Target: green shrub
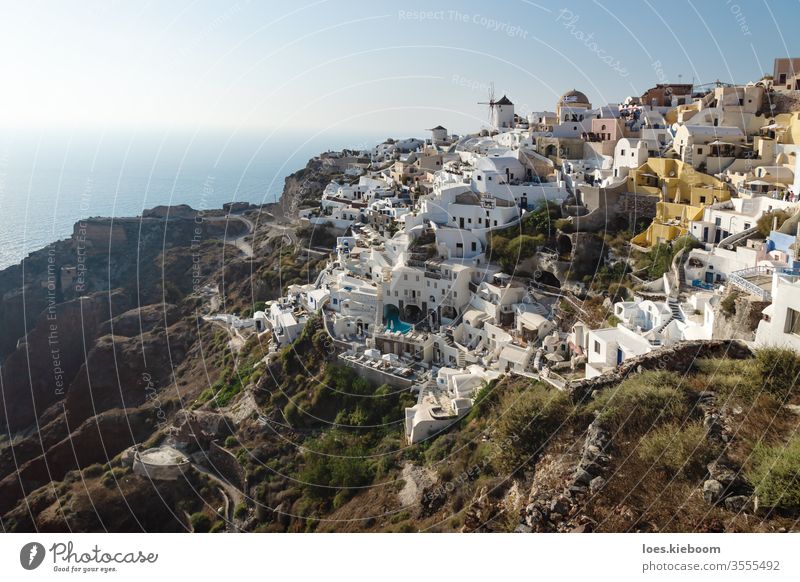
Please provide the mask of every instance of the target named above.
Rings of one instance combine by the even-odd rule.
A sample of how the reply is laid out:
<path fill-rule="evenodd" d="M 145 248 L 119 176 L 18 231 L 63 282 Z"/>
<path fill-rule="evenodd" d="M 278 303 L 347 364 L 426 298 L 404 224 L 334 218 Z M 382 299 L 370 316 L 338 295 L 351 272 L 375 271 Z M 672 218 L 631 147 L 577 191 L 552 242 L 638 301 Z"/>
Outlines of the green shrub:
<path fill-rule="evenodd" d="M 322 499 L 328 499 L 342 491 L 364 486 L 370 483 L 374 475 L 374 470 L 368 452 L 356 436 L 332 429 L 320 437 L 309 441 L 304 456 L 304 465 L 299 478 L 311 497 Z"/>
<path fill-rule="evenodd" d="M 675 373 L 659 371 L 648 371 L 622 381 L 617 387 L 602 391 L 594 401 L 587 405 L 587 411 L 591 413 L 598 412 L 602 421 L 627 431 L 648 431 L 654 424 L 683 419 L 686 415 L 688 410 L 683 394 L 678 388 L 681 382 L 681 377 Z"/>
<path fill-rule="evenodd" d="M 709 377 L 702 378 L 704 385 L 711 387 L 717 392 L 719 403 L 726 403 L 733 398 L 737 399 L 749 404 L 755 402 L 759 395 L 763 394 L 762 378 L 757 366 L 755 359 L 749 359 L 735 360 L 727 358 L 709 358 L 696 360 L 693 367 Z"/>
<path fill-rule="evenodd" d="M 748 474 L 750 481 L 754 484 L 760 505 L 784 509 L 796 513 L 800 510 L 800 436 L 796 436 L 785 446 L 768 447 L 761 445 L 757 446 L 753 453 L 753 468 Z"/>
<path fill-rule="evenodd" d="M 98 477 L 103 474 L 103 467 L 100 463 L 95 463 L 83 469 L 82 473 L 85 478 L 91 478 Z"/>
<path fill-rule="evenodd" d="M 565 218 L 559 219 L 555 221 L 555 228 L 565 233 L 570 233 L 574 232 L 575 228 L 573 223 L 570 219 Z"/>
<path fill-rule="evenodd" d="M 764 237 L 768 237 L 773 228 L 774 220 L 777 217 L 777 228 L 780 228 L 783 223 L 790 217 L 790 214 L 784 210 L 773 210 L 773 211 L 765 213 L 758 219 L 756 224 L 759 234 Z"/>
<path fill-rule="evenodd" d="M 706 465 L 716 457 L 714 447 L 707 438 L 707 431 L 701 422 L 692 422 L 681 428 L 680 423 L 670 423 L 656 428 L 645 435 L 640 441 L 637 448 L 637 453 L 641 459 L 655 468 L 663 470 L 669 475 L 683 474 L 688 477 L 700 477 L 706 472 Z"/>
<path fill-rule="evenodd" d="M 736 314 L 736 300 L 740 294 L 736 291 L 732 291 L 725 296 L 720 302 L 720 306 L 722 311 L 726 316 L 730 317 Z"/>
<path fill-rule="evenodd" d="M 762 348 L 756 351 L 756 364 L 764 390 L 781 399 L 786 399 L 793 391 L 800 373 L 800 362 L 797 355 L 793 350 L 784 348 Z"/>
<path fill-rule="evenodd" d="M 212 523 L 210 518 L 205 514 L 201 512 L 195 512 L 190 517 L 190 522 L 192 527 L 195 532 L 200 533 L 206 533 L 210 530 Z"/>
<path fill-rule="evenodd" d="M 121 478 L 127 474 L 127 469 L 121 467 L 117 467 L 110 470 L 103 474 L 101 481 L 102 485 L 109 488 L 118 486 L 118 482 Z"/>
<path fill-rule="evenodd" d="M 241 519 L 246 516 L 248 511 L 246 503 L 240 503 L 236 505 L 234 511 L 234 515 L 237 519 Z"/>
<path fill-rule="evenodd" d="M 235 435 L 231 435 L 225 438 L 224 445 L 227 448 L 232 448 L 238 446 L 239 442 Z"/>
<path fill-rule="evenodd" d="M 504 396 L 499 405 L 500 419 L 496 425 L 495 440 L 498 450 L 493 462 L 499 470 L 508 474 L 520 470 L 537 455 L 568 418 L 572 410 L 571 402 L 565 393 L 550 389 L 538 383 L 520 393 L 511 393 Z"/>

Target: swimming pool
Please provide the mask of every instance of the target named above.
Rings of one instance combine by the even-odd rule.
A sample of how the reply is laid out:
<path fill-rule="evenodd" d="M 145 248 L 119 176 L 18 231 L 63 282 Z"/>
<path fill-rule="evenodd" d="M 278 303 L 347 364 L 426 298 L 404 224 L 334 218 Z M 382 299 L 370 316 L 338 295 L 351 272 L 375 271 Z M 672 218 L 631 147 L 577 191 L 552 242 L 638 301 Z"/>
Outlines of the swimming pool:
<path fill-rule="evenodd" d="M 390 313 L 385 315 L 385 325 L 389 331 L 399 331 L 404 334 L 412 330 L 412 325 L 409 324 L 399 319 L 399 315 L 396 313 Z"/>

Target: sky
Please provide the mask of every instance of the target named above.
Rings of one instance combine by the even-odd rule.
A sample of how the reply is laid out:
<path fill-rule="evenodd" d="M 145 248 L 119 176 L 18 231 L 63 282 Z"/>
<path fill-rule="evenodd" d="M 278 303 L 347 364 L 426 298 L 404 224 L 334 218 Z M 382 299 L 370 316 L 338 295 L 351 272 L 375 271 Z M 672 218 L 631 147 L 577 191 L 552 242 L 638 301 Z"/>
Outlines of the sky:
<path fill-rule="evenodd" d="M 748 82 L 771 72 L 774 57 L 800 56 L 796 26 L 800 18 L 800 1 L 692 0 L 619 2 L 583 0 L 554 3 L 541 0 L 359 2 L 338 0 L 256 1 L 33 1 L 2 2 L 0 24 L 0 128 L 221 128 L 225 130 L 379 131 L 394 135 L 420 135 L 438 123 L 455 132 L 473 131 L 488 123 L 486 101 L 493 86 L 496 98 L 506 93 L 520 112 L 552 110 L 559 95 L 573 87 L 585 92 L 594 105 L 619 102 L 659 82 Z"/>

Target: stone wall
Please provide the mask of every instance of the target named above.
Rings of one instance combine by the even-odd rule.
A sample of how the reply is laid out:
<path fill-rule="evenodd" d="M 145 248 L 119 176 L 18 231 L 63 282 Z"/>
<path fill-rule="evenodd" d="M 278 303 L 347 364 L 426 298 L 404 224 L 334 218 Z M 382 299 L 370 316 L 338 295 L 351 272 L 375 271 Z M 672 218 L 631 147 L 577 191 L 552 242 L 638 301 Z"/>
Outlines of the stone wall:
<path fill-rule="evenodd" d="M 651 222 L 656 215 L 656 205 L 659 201 L 659 197 L 648 194 L 639 194 L 631 192 L 625 192 L 620 194 L 619 199 L 619 209 L 621 213 L 627 220 L 632 229 L 637 221 L 644 219 Z"/>
<path fill-rule="evenodd" d="M 697 358 L 722 357 L 741 359 L 751 357 L 752 353 L 750 349 L 744 342 L 737 340 L 697 340 L 684 342 L 672 346 L 664 347 L 643 355 L 625 361 L 616 369 L 591 379 L 578 380 L 570 383 L 567 389 L 574 401 L 579 402 L 591 396 L 593 392 L 618 384 L 630 374 L 643 370 L 663 370 L 676 372 L 682 374 L 687 372 Z"/>
<path fill-rule="evenodd" d="M 410 388 L 413 384 L 412 380 L 393 375 L 384 371 L 360 365 L 340 356 L 339 359 L 340 363 L 356 370 L 359 376 L 363 377 L 375 384 L 387 384 L 393 387 L 400 388 Z"/>

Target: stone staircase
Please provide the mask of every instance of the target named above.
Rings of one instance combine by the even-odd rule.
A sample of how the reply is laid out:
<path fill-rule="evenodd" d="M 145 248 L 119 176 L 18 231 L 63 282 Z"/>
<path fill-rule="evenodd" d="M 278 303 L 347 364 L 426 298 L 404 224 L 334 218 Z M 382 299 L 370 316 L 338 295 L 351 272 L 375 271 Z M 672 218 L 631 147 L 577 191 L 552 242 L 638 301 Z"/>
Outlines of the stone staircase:
<path fill-rule="evenodd" d="M 680 304 L 677 300 L 673 299 L 668 299 L 668 305 L 672 314 L 673 318 L 681 321 L 685 320 L 682 310 L 680 308 Z"/>
<path fill-rule="evenodd" d="M 680 305 L 678 301 L 674 299 L 668 299 L 667 303 L 672 315 L 671 318 L 654 330 L 655 333 L 660 333 L 674 320 L 685 321 L 684 315 L 680 308 Z M 659 340 L 649 340 L 652 346 L 662 345 Z"/>

